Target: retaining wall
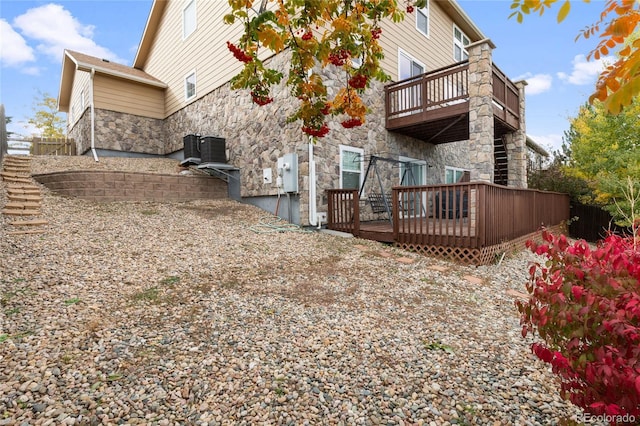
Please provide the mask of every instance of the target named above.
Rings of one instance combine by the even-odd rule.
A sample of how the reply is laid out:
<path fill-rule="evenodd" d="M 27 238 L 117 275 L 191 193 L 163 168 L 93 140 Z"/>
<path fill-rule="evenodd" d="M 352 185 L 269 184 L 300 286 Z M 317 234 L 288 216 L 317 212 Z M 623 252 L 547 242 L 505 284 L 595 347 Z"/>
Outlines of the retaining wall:
<path fill-rule="evenodd" d="M 71 196 L 98 202 L 125 201 L 190 201 L 196 199 L 226 199 L 228 195 L 227 183 L 217 178 L 208 176 L 176 175 L 158 174 L 135 172 L 99 171 L 66 171 L 52 173 L 32 175 L 34 179 L 56 193 L 66 196 Z"/>

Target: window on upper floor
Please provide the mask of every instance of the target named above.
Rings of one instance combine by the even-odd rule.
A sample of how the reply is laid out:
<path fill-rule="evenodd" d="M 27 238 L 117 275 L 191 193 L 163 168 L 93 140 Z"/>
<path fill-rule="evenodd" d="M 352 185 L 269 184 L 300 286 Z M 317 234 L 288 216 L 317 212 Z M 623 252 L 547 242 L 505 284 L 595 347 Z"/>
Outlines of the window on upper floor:
<path fill-rule="evenodd" d="M 196 0 L 186 0 L 185 5 L 183 9 L 183 39 L 185 39 L 194 32 L 197 26 L 196 11 Z"/>
<path fill-rule="evenodd" d="M 186 75 L 184 82 L 185 92 L 185 101 L 188 101 L 192 99 L 196 96 L 196 74 L 195 70 Z"/>
<path fill-rule="evenodd" d="M 454 32 L 453 43 L 454 47 L 453 54 L 455 62 L 460 62 L 468 59 L 467 47 L 470 43 L 469 39 L 458 27 L 454 25 Z"/>
<path fill-rule="evenodd" d="M 360 148 L 350 147 L 351 146 L 340 145 L 340 188 L 345 189 L 359 189 L 362 183 L 364 162 L 364 150 Z"/>
<path fill-rule="evenodd" d="M 398 58 L 398 80 L 402 80 L 408 78 L 423 74 L 425 71 L 425 66 L 407 53 L 399 49 Z"/>
<path fill-rule="evenodd" d="M 430 13 L 429 4 L 429 0 L 426 1 L 425 7 L 416 9 L 416 29 L 422 33 L 429 38 L 429 17 Z"/>

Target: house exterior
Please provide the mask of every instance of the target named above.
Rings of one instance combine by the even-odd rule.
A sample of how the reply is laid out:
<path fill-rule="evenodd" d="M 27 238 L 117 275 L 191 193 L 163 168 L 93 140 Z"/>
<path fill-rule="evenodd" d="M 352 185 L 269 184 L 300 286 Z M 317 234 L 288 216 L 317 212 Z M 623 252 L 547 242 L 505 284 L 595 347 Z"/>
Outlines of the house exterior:
<path fill-rule="evenodd" d="M 491 61 L 492 45 L 454 0 L 427 1 L 427 6 L 408 15 L 402 23 L 382 22 L 384 58 L 381 65 L 394 82 L 390 86 L 375 82 L 362 98 L 372 110 L 363 126 L 346 130 L 337 121 L 329 123 L 331 133 L 314 144 L 300 129 L 300 123 L 287 123 L 286 119 L 293 111 L 293 102 L 284 83 L 273 92 L 274 102 L 265 106 L 256 106 L 247 91 L 231 91 L 229 81 L 242 66 L 227 49 L 226 42 L 238 40 L 242 28 L 222 24 L 222 18 L 229 10 L 227 3 L 198 0 L 154 0 L 133 66 L 129 67 L 71 51 L 64 52 L 58 108 L 68 114 L 68 135 L 77 141 L 77 152 L 98 155 L 152 155 L 181 157 L 184 137 L 191 134 L 224 138 L 228 164 L 239 169 L 241 199 L 274 212 L 285 193 L 277 176 L 285 158 L 295 162 L 295 185 L 290 186 L 278 215 L 302 225 L 317 225 L 327 208 L 326 189 L 361 186 L 372 157 L 389 159 L 375 180 L 368 174 L 364 192 L 381 192 L 394 185 L 454 183 L 466 176 L 473 180 L 526 188 L 527 155 L 524 96 L 525 82 L 512 83 Z M 286 51 L 268 58 L 271 67 L 287 70 L 289 56 Z M 332 79 L 342 78 L 329 67 L 323 71 Z M 411 180 L 402 179 L 410 169 Z M 425 95 L 406 97 L 417 91 Z"/>

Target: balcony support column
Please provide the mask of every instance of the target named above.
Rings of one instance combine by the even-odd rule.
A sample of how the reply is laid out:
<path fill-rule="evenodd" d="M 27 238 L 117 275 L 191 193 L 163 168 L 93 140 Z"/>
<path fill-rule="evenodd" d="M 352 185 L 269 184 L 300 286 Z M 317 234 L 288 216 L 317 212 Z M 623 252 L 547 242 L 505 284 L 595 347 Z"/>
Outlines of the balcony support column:
<path fill-rule="evenodd" d="M 508 162 L 508 187 L 527 188 L 527 174 L 526 169 L 527 159 L 526 136 L 525 113 L 525 91 L 526 81 L 513 82 L 519 91 L 519 128 L 514 132 L 505 135 L 506 146 Z"/>
<path fill-rule="evenodd" d="M 470 177 L 472 181 L 482 181 L 492 183 L 494 171 L 494 136 L 493 89 L 492 84 L 493 80 L 492 51 L 495 46 L 490 40 L 484 39 L 468 46 L 469 62 L 469 78 L 468 82 L 469 100 L 469 145 Z"/>

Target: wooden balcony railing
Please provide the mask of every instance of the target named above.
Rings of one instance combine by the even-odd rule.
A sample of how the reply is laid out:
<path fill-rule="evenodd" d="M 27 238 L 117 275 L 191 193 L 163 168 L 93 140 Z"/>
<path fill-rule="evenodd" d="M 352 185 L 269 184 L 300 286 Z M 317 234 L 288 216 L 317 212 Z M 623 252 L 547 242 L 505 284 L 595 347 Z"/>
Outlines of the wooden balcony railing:
<path fill-rule="evenodd" d="M 431 111 L 430 118 L 439 118 L 438 110 L 443 107 L 464 104 L 468 99 L 468 62 L 463 62 L 403 80 L 385 87 L 387 128 L 392 127 L 392 120 L 416 114 L 424 114 Z M 462 108 L 468 110 L 468 105 Z"/>
<path fill-rule="evenodd" d="M 469 76 L 469 63 L 465 61 L 459 63 L 387 85 L 385 89 L 386 111 L 386 128 L 392 130 L 424 122 L 435 121 L 468 113 L 469 109 L 469 94 L 468 90 Z M 492 76 L 494 113 L 496 117 L 515 129 L 519 128 L 519 91 L 515 84 L 508 79 L 505 74 L 494 65 Z"/>
<path fill-rule="evenodd" d="M 392 194 L 392 224 L 393 240 L 402 245 L 459 247 L 468 248 L 483 248 L 514 240 L 539 230 L 543 226 L 555 226 L 569 219 L 569 197 L 565 194 L 534 190 L 510 188 L 482 182 L 471 182 L 446 185 L 399 187 L 394 187 Z M 328 190 L 328 228 L 359 235 L 365 224 L 360 222 L 358 190 Z"/>
<path fill-rule="evenodd" d="M 519 128 L 520 114 L 520 103 L 519 90 L 512 81 L 508 79 L 506 75 L 498 68 L 494 64 L 493 68 L 492 79 L 493 95 L 494 115 L 504 122 L 514 128 Z"/>

